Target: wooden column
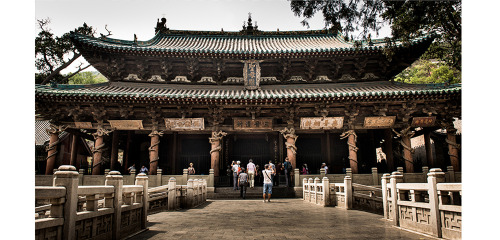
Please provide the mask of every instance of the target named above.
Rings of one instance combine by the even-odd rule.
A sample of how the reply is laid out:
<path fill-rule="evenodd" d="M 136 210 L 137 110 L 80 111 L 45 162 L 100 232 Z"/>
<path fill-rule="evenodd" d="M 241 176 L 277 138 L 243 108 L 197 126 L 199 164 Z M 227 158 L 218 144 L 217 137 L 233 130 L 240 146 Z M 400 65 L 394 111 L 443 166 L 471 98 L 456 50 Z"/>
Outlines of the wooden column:
<path fill-rule="evenodd" d="M 130 144 L 132 139 L 132 135 L 133 131 L 127 131 L 127 136 L 126 145 L 124 153 L 124 169 L 127 170 L 129 166 L 129 162 L 130 148 Z"/>
<path fill-rule="evenodd" d="M 295 143 L 298 137 L 295 133 L 295 131 L 293 127 L 292 126 L 289 130 L 286 126 L 281 132 L 283 136 L 286 140 L 285 145 L 287 149 L 287 156 L 291 164 L 293 169 L 297 168 L 296 161 L 296 154 L 297 148 L 295 145 Z"/>
<path fill-rule="evenodd" d="M 328 131 L 326 131 L 326 149 L 327 159 L 327 163 L 330 168 L 330 173 L 334 172 L 333 171 L 332 165 L 331 150 L 330 132 Z"/>
<path fill-rule="evenodd" d="M 432 146 L 430 140 L 430 132 L 429 130 L 425 130 L 424 133 L 424 140 L 426 152 L 427 167 L 432 168 L 435 166 L 432 150 Z"/>
<path fill-rule="evenodd" d="M 210 152 L 211 158 L 211 169 L 214 169 L 214 176 L 219 176 L 219 165 L 220 151 L 222 150 L 221 143 L 222 138 L 227 135 L 227 133 L 220 131 L 216 132 L 214 131 L 209 139 L 209 141 L 211 144 L 211 148 Z"/>
<path fill-rule="evenodd" d="M 456 130 L 451 123 L 451 127 L 447 128 L 447 137 L 446 141 L 448 144 L 448 153 L 450 157 L 450 161 L 452 166 L 454 170 L 459 172 L 461 171 L 460 167 L 459 162 L 458 150 L 460 146 L 456 142 Z"/>
<path fill-rule="evenodd" d="M 384 132 L 384 145 L 386 157 L 387 169 L 389 173 L 391 173 L 396 170 L 395 169 L 393 154 L 393 150 L 392 146 L 393 142 L 393 136 L 391 130 L 392 129 L 385 129 Z"/>
<path fill-rule="evenodd" d="M 56 156 L 58 152 L 57 149 L 57 145 L 59 144 L 59 140 L 58 136 L 61 131 L 63 131 L 63 127 L 50 124 L 50 128 L 46 130 L 47 132 L 50 136 L 49 144 L 46 148 L 47 153 L 46 164 L 46 168 L 45 175 L 52 175 L 54 171 Z"/>
<path fill-rule="evenodd" d="M 110 169 L 112 170 L 116 170 L 116 168 L 118 157 L 118 146 L 119 134 L 118 130 L 114 130 L 112 135 L 112 139 L 111 160 L 111 164 Z"/>
<path fill-rule="evenodd" d="M 177 143 L 178 141 L 178 134 L 179 133 L 175 132 L 173 134 L 172 154 L 171 165 L 172 171 L 171 169 L 171 174 L 173 174 L 174 176 L 176 169 L 176 164 L 178 149 Z"/>
<path fill-rule="evenodd" d="M 76 148 L 78 147 L 77 142 L 79 138 L 77 135 L 72 134 L 71 152 L 70 158 L 70 162 L 69 164 L 73 166 L 76 166 L 76 161 L 78 149 Z"/>
<path fill-rule="evenodd" d="M 342 139 L 347 138 L 347 142 L 349 149 L 349 155 L 350 167 L 353 174 L 357 174 L 358 172 L 358 167 L 357 154 L 358 148 L 356 147 L 357 137 L 357 136 L 354 130 L 349 130 L 345 132 L 339 137 Z"/>
<path fill-rule="evenodd" d="M 412 154 L 414 153 L 414 149 L 412 149 L 411 144 L 411 137 L 413 137 L 414 133 L 411 129 L 411 127 L 407 127 L 400 132 L 399 133 L 395 131 L 396 135 L 401 138 L 400 144 L 402 145 L 403 149 L 403 158 L 405 162 L 406 172 L 409 173 L 413 173 L 414 171 L 414 165 L 413 158 Z"/>
<path fill-rule="evenodd" d="M 101 127 L 97 128 L 97 132 L 93 134 L 95 141 L 94 141 L 92 169 L 92 175 L 101 175 L 102 173 L 102 152 L 105 145 L 104 142 L 104 138 L 103 140 L 104 135 L 108 135 L 110 131 L 107 130 Z"/>
<path fill-rule="evenodd" d="M 150 175 L 156 175 L 157 173 L 158 164 L 159 156 L 159 148 L 160 138 L 163 134 L 163 133 L 156 130 L 153 130 L 149 135 L 151 138 L 151 145 L 149 148 L 150 167 L 149 169 Z"/>

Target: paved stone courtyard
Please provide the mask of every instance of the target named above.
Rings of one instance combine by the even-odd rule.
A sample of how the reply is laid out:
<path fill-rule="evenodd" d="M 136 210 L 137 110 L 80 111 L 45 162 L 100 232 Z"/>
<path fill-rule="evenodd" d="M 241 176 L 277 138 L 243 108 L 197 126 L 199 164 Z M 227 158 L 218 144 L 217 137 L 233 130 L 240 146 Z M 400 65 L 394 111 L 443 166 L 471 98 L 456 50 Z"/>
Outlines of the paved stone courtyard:
<path fill-rule="evenodd" d="M 300 199 L 271 199 L 270 203 L 264 203 L 260 200 L 208 200 L 205 204 L 193 209 L 159 213 L 148 216 L 148 224 L 149 230 L 134 237 L 131 239 L 435 239 L 430 237 L 402 230 L 391 226 L 390 222 L 384 221 L 380 215 L 354 210 L 347 211 L 343 209 L 328 207 L 323 207 L 304 202 Z"/>

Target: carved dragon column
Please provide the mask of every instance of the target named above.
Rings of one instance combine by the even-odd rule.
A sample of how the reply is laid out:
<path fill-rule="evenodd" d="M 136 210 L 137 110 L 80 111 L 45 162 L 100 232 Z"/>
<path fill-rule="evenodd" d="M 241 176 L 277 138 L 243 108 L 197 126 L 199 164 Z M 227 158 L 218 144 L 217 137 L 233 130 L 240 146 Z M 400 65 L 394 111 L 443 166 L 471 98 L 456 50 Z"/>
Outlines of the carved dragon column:
<path fill-rule="evenodd" d="M 349 130 L 341 134 L 340 139 L 344 139 L 347 138 L 347 142 L 349 149 L 349 161 L 351 170 L 353 174 L 357 174 L 358 172 L 358 167 L 357 154 L 358 148 L 356 145 L 357 140 L 357 136 L 354 130 Z"/>
<path fill-rule="evenodd" d="M 409 173 L 414 173 L 414 165 L 413 156 L 412 156 L 415 150 L 411 148 L 411 138 L 414 134 L 414 133 L 411 129 L 411 127 L 407 127 L 400 132 L 398 132 L 393 129 L 394 133 L 399 137 L 401 138 L 400 143 L 402 145 L 403 149 L 403 157 L 405 161 L 406 172 Z"/>
<path fill-rule="evenodd" d="M 296 156 L 297 148 L 295 145 L 295 143 L 298 137 L 295 133 L 295 129 L 293 127 L 289 128 L 285 127 L 284 129 L 280 131 L 280 132 L 286 140 L 285 145 L 287 149 L 287 156 L 289 160 L 292 165 L 293 170 L 297 167 L 296 164 Z"/>
<path fill-rule="evenodd" d="M 110 132 L 111 131 L 104 129 L 103 125 L 100 125 L 95 133 L 91 134 L 93 135 L 95 140 L 94 143 L 94 147 L 92 151 L 93 153 L 92 174 L 93 175 L 101 175 L 102 171 L 101 165 L 103 164 L 102 159 L 102 153 L 105 145 L 104 140 L 104 136 L 109 134 Z"/>
<path fill-rule="evenodd" d="M 59 126 L 52 124 L 51 123 L 49 129 L 46 130 L 47 132 L 50 136 L 49 144 L 46 148 L 47 153 L 46 164 L 46 168 L 45 175 L 52 175 L 55 164 L 56 156 L 58 152 L 57 150 L 57 146 L 60 142 L 58 137 L 60 132 L 64 131 L 67 128 L 64 126 Z"/>
<path fill-rule="evenodd" d="M 451 120 L 447 122 L 442 124 L 443 127 L 446 128 L 447 136 L 446 140 L 445 140 L 448 145 L 448 153 L 450 157 L 450 161 L 452 166 L 453 166 L 454 171 L 460 171 L 460 167 L 459 160 L 458 151 L 460 147 L 460 145 L 456 143 L 456 136 L 457 128 L 456 130 L 453 124 L 453 120 Z"/>
<path fill-rule="evenodd" d="M 159 148 L 160 138 L 163 134 L 163 132 L 157 130 L 157 127 L 153 127 L 153 128 L 152 132 L 148 135 L 151 137 L 151 145 L 149 148 L 150 168 L 149 167 L 150 173 L 150 175 L 156 175 L 157 173 L 158 164 L 159 158 Z"/>
<path fill-rule="evenodd" d="M 211 158 L 211 167 L 214 171 L 214 176 L 219 176 L 219 165 L 220 151 L 222 150 L 221 143 L 222 138 L 228 134 L 220 130 L 218 132 L 214 131 L 213 130 L 212 135 L 209 139 L 210 144 L 211 142 L 211 148 L 210 152 Z"/>

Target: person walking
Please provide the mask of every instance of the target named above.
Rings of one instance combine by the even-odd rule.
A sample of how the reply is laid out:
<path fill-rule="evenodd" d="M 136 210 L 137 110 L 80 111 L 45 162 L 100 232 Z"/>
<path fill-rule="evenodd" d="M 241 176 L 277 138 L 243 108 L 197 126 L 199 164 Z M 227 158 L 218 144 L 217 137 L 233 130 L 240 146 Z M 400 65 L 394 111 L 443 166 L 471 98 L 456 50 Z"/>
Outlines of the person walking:
<path fill-rule="evenodd" d="M 321 168 L 324 169 L 325 169 L 325 174 L 328 174 L 328 168 L 326 164 L 327 163 L 322 163 Z"/>
<path fill-rule="evenodd" d="M 195 174 L 195 170 L 193 166 L 193 163 L 188 164 L 190 165 L 188 169 L 188 175 L 194 175 Z"/>
<path fill-rule="evenodd" d="M 302 175 L 306 175 L 309 174 L 308 169 L 308 168 L 307 164 L 303 164 L 303 166 L 301 172 Z"/>
<path fill-rule="evenodd" d="M 128 168 L 128 172 L 131 173 L 133 169 L 134 170 L 137 170 L 135 168 L 135 164 L 134 164 Z"/>
<path fill-rule="evenodd" d="M 240 198 L 241 196 L 244 200 L 245 199 L 246 191 L 246 189 L 248 185 L 248 175 L 249 174 L 245 173 L 245 168 L 242 167 L 238 179 L 238 185 L 240 189 Z"/>
<path fill-rule="evenodd" d="M 234 191 L 239 190 L 238 183 L 238 178 L 239 164 L 238 166 L 237 162 L 233 161 L 232 167 L 233 175 L 233 189 Z"/>
<path fill-rule="evenodd" d="M 247 169 L 249 185 L 250 188 L 254 188 L 254 183 L 256 167 L 252 159 L 250 159 L 248 164 L 247 165 Z"/>
<path fill-rule="evenodd" d="M 269 203 L 271 197 L 273 184 L 272 181 L 272 177 L 273 171 L 270 165 L 268 164 L 265 165 L 265 170 L 262 171 L 263 179 L 264 177 L 263 194 L 263 202 L 267 201 L 266 200 L 266 194 Z"/>
<path fill-rule="evenodd" d="M 291 187 L 291 172 L 293 171 L 293 167 L 291 163 L 290 162 L 288 157 L 285 158 L 284 166 L 283 166 L 285 174 L 286 182 L 286 187 Z"/>
<path fill-rule="evenodd" d="M 269 160 L 269 166 L 271 171 L 272 169 L 273 173 L 271 177 L 271 181 L 272 180 L 274 186 L 275 178 L 274 180 L 276 172 L 276 168 L 274 164 L 273 164 L 271 160 Z"/>

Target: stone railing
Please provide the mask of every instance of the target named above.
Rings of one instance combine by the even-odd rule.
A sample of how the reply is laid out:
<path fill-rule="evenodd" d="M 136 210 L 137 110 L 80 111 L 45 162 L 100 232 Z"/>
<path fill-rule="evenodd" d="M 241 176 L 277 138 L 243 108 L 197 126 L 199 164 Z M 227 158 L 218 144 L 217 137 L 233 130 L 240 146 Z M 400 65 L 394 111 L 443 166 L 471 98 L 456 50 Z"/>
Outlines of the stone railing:
<path fill-rule="evenodd" d="M 123 185 L 123 178 L 118 171 L 110 171 L 106 177 L 105 185 L 97 186 L 79 186 L 79 174 L 73 166 L 64 165 L 60 167 L 53 177 L 53 186 L 35 186 L 35 198 L 37 206 L 35 210 L 35 235 L 37 239 L 53 238 L 58 239 L 122 239 L 142 231 L 146 230 L 147 216 L 150 210 L 156 212 L 165 209 L 177 209 L 181 207 L 187 208 L 196 206 L 206 201 L 207 193 L 207 180 L 193 179 L 188 180 L 186 185 L 176 185 L 176 178 L 171 178 L 168 185 L 149 189 L 148 176 L 144 174 L 140 174 L 135 177 L 135 185 Z"/>
<path fill-rule="evenodd" d="M 446 175 L 439 169 L 431 169 L 428 174 L 427 183 L 402 183 L 403 177 L 400 172 L 393 172 L 392 175 L 386 174 L 382 177 L 382 186 L 384 218 L 393 222 L 394 225 L 407 229 L 449 239 L 461 239 L 461 216 L 462 212 L 461 207 L 462 183 L 444 183 Z"/>
<path fill-rule="evenodd" d="M 330 180 L 325 176 L 321 182 L 319 178 L 303 179 L 303 200 L 323 206 L 334 206 L 347 209 L 360 208 L 365 210 L 374 211 L 382 213 L 383 208 L 382 201 L 382 189 L 376 187 L 352 183 L 352 179 L 348 175 L 344 179 L 344 183 L 330 183 Z"/>
<path fill-rule="evenodd" d="M 182 185 L 186 185 L 189 179 L 201 179 L 206 180 L 207 184 L 207 192 L 214 192 L 214 172 L 211 168 L 208 175 L 188 175 L 187 169 L 184 169 L 182 175 L 163 175 L 162 169 L 157 169 L 157 175 L 148 175 L 148 178 L 150 187 L 156 187 L 166 185 L 168 185 L 169 180 L 173 177 L 175 178 L 177 183 Z M 80 168 L 78 178 L 79 179 L 78 184 L 82 186 L 105 185 L 104 184 L 106 180 L 106 175 L 110 172 L 108 168 L 105 171 L 105 175 L 84 175 L 85 170 Z M 53 175 L 35 175 L 35 186 L 52 186 L 52 181 Z M 136 176 L 136 171 L 133 169 L 130 175 L 122 175 L 124 184 L 132 185 L 135 181 Z M 54 173 L 58 171 L 57 169 L 54 169 Z"/>
<path fill-rule="evenodd" d="M 324 169 L 320 169 L 320 174 L 299 175 L 299 169 L 295 169 L 294 173 L 295 181 L 295 187 L 302 187 L 303 179 L 316 178 L 322 179 L 327 176 L 331 183 L 343 183 L 345 176 L 350 176 L 353 183 L 373 186 L 376 185 L 381 185 L 381 178 L 384 173 L 379 173 L 377 168 L 374 167 L 371 174 L 353 174 L 350 168 L 346 168 L 346 174 L 325 174 Z M 413 183 L 426 182 L 427 174 L 429 171 L 428 167 L 422 167 L 422 173 L 403 173 L 403 168 L 398 166 L 397 171 L 403 174 L 403 178 L 405 183 Z M 446 182 L 461 182 L 461 172 L 455 172 L 452 166 L 448 166 L 445 175 Z"/>

